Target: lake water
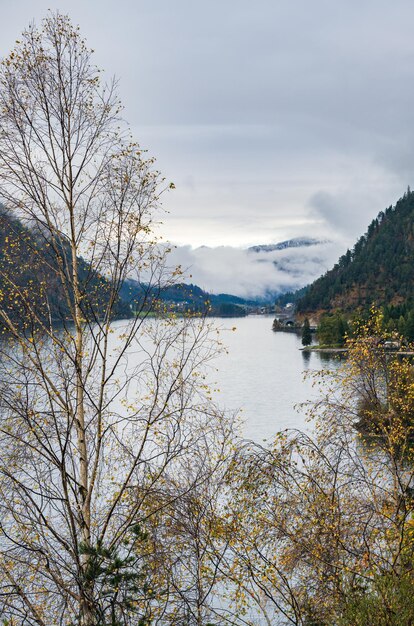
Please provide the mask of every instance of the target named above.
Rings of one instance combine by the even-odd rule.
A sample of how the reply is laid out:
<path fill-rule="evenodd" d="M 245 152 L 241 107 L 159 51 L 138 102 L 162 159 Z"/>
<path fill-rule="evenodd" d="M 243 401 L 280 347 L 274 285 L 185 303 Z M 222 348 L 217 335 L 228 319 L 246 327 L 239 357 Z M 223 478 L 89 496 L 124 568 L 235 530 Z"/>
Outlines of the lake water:
<path fill-rule="evenodd" d="M 273 316 L 252 315 L 244 318 L 217 318 L 212 320 L 214 326 L 220 330 L 220 339 L 227 349 L 227 353 L 222 354 L 214 360 L 213 369 L 208 371 L 209 386 L 220 391 L 215 393 L 215 401 L 222 408 L 239 414 L 243 423 L 242 436 L 260 443 L 271 440 L 277 432 L 288 428 L 311 429 L 304 412 L 298 405 L 317 399 L 317 392 L 313 386 L 311 377 L 304 377 L 305 372 L 338 367 L 339 359 L 323 353 L 302 351 L 301 336 L 291 332 L 272 332 Z M 132 370 L 142 361 L 142 350 L 132 347 L 128 350 L 129 364 L 126 368 L 133 379 Z M 123 333 L 126 321 L 114 322 L 114 329 Z M 110 337 L 115 349 L 118 340 L 117 332 Z M 153 320 L 146 320 L 145 324 L 153 325 Z M 135 389 L 128 388 L 132 396 Z M 122 411 L 121 404 L 118 408 Z"/>
<path fill-rule="evenodd" d="M 217 362 L 216 382 L 221 392 L 216 396 L 220 405 L 230 410 L 240 410 L 244 422 L 243 433 L 246 438 L 260 442 L 271 439 L 276 432 L 288 428 L 309 428 L 303 410 L 298 412 L 294 407 L 299 404 L 317 398 L 316 392 L 309 378 L 304 380 L 304 371 L 326 369 L 335 369 L 340 361 L 334 358 L 327 359 L 327 354 L 302 352 L 301 337 L 292 332 L 272 332 L 273 316 L 249 316 L 244 318 L 217 320 L 218 326 L 222 327 L 222 340 L 228 348 L 228 354 L 220 356 Z M 235 332 L 230 329 L 236 327 Z"/>

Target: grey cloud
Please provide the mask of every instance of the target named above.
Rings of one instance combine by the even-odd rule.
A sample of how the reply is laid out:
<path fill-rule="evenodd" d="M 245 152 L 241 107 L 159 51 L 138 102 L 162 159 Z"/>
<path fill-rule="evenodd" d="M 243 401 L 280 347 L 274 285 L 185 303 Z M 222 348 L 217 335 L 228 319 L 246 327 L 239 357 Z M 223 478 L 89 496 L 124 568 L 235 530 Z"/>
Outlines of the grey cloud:
<path fill-rule="evenodd" d="M 49 7 L 69 13 L 96 52 L 97 64 L 120 78 L 120 94 L 126 106 L 125 117 L 130 121 L 141 144 L 157 157 L 160 170 L 177 185 L 177 191 L 164 200 L 170 213 L 165 220 L 165 237 L 182 243 L 239 244 L 270 241 L 302 234 L 304 226 L 314 235 L 330 234 L 343 239 L 356 238 L 378 211 L 396 200 L 412 180 L 414 165 L 412 113 L 414 106 L 414 40 L 412 33 L 414 6 L 411 0 L 349 0 L 340 3 L 329 0 L 257 0 L 210 0 L 207 4 L 185 0 L 122 0 L 118 4 L 108 0 L 23 0 L 3 6 L 0 33 L 4 54 L 32 18 L 39 22 Z"/>

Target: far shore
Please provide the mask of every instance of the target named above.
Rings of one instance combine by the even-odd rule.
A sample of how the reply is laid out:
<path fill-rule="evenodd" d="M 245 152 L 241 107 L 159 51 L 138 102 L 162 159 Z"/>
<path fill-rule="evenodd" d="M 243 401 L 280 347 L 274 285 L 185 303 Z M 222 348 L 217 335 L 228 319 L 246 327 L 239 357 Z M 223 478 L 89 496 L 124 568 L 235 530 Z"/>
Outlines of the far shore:
<path fill-rule="evenodd" d="M 298 348 L 302 351 L 307 352 L 337 353 L 344 353 L 348 352 L 348 348 L 338 347 L 320 347 L 316 346 L 306 346 L 302 348 Z M 386 350 L 386 354 L 395 354 L 401 356 L 414 356 L 414 350 L 407 350 L 403 351 L 397 350 Z"/>
<path fill-rule="evenodd" d="M 310 352 L 315 352 L 336 353 L 343 353 L 348 352 L 348 348 L 334 347 L 326 347 L 310 346 L 306 346 L 302 348 L 300 348 L 301 351 Z"/>

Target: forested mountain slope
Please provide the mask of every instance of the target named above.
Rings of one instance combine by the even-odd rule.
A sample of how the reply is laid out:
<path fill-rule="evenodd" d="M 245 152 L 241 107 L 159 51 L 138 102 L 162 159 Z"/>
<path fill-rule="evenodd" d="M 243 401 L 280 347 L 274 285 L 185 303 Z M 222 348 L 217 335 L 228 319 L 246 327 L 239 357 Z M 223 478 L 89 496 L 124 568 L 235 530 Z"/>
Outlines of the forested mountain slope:
<path fill-rule="evenodd" d="M 247 300 L 230 294 L 211 294 L 205 291 L 195 284 L 177 283 L 166 285 L 150 286 L 127 278 L 121 288 L 120 295 L 125 302 L 129 302 L 134 310 L 145 297 L 149 307 L 157 308 L 161 302 L 167 309 L 183 312 L 203 314 L 222 317 L 245 316 L 248 308 L 256 308 L 261 305 L 262 301 Z"/>
<path fill-rule="evenodd" d="M 373 304 L 380 306 L 397 306 L 409 304 L 414 298 L 414 193 L 408 189 L 406 193 L 396 204 L 383 211 L 371 222 L 365 235 L 361 236 L 353 248 L 345 253 L 330 271 L 312 283 L 304 295 L 298 300 L 297 309 L 299 313 L 320 313 L 340 310 L 347 312 L 368 308 Z"/>
<path fill-rule="evenodd" d="M 70 321 L 70 304 L 61 280 L 71 281 L 72 266 L 69 246 L 62 237 L 53 244 L 59 247 L 59 255 L 53 252 L 51 243 L 41 231 L 35 231 L 27 226 L 0 205 L 0 304 L 2 315 L 6 315 L 17 324 L 26 324 L 28 319 L 49 320 L 53 323 Z M 109 281 L 97 272 L 82 258 L 78 258 L 78 270 L 83 308 L 98 318 L 104 314 L 111 289 Z M 129 305 L 118 297 L 111 308 L 114 317 L 126 317 L 132 314 Z M 57 267 L 56 258 L 62 259 L 61 268 Z"/>

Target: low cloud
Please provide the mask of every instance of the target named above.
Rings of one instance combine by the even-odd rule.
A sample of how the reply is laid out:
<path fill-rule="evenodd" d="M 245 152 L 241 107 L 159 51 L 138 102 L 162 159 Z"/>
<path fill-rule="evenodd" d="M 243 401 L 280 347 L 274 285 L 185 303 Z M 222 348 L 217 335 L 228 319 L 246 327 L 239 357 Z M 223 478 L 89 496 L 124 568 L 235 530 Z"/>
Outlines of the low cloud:
<path fill-rule="evenodd" d="M 265 295 L 270 292 L 283 292 L 299 288 L 311 282 L 331 267 L 343 250 L 338 250 L 338 245 L 331 242 L 322 242 L 315 245 L 277 250 L 255 252 L 251 250 L 226 246 L 193 248 L 189 246 L 180 246 L 171 251 L 170 262 L 174 265 L 181 265 L 185 273 L 184 282 L 191 282 L 212 293 L 230 293 L 241 297 L 252 298 Z"/>

